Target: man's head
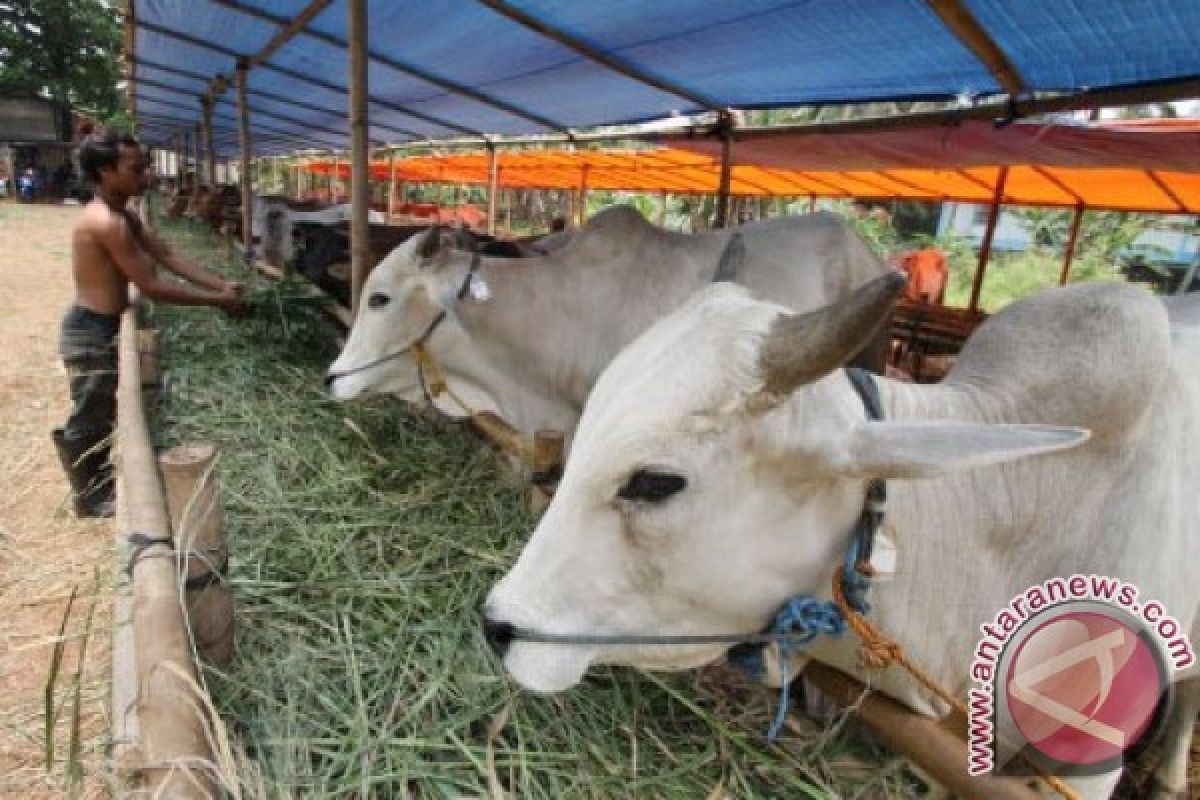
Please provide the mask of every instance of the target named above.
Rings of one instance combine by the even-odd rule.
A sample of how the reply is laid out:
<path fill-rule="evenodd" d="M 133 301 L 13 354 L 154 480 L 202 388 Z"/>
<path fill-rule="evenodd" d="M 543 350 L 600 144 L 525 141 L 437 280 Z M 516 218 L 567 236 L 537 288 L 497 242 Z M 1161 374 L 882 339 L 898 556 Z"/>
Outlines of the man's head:
<path fill-rule="evenodd" d="M 149 162 L 138 141 L 130 134 L 111 130 L 106 132 L 89 134 L 82 142 L 78 151 L 79 164 L 84 177 L 98 188 L 129 196 L 139 195 L 149 186 L 150 178 L 148 171 Z"/>

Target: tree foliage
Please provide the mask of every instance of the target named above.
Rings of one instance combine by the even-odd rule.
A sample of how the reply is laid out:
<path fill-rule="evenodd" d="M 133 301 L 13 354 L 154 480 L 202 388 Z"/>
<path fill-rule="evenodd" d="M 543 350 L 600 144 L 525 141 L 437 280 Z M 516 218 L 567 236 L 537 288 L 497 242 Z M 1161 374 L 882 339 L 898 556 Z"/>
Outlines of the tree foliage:
<path fill-rule="evenodd" d="M 32 94 L 53 99 L 67 111 L 82 108 L 97 113 L 104 122 L 122 113 L 124 101 L 118 89 L 119 71 L 117 61 L 121 44 L 121 22 L 117 10 L 105 0 L 0 0 L 0 94 Z"/>

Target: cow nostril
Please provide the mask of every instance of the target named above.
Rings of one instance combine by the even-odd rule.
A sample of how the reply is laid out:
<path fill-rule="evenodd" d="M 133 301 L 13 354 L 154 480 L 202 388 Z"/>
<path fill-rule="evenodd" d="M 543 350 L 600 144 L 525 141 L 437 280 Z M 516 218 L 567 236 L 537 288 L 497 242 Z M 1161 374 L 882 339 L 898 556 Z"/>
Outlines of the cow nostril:
<path fill-rule="evenodd" d="M 500 658 L 504 657 L 514 638 L 516 628 L 511 624 L 506 622 L 498 621 L 485 617 L 483 621 L 483 629 L 484 637 L 490 647 Z"/>
<path fill-rule="evenodd" d="M 333 373 L 327 373 L 324 379 L 324 384 L 326 389 L 329 389 L 333 384 L 337 377 L 337 375 Z"/>

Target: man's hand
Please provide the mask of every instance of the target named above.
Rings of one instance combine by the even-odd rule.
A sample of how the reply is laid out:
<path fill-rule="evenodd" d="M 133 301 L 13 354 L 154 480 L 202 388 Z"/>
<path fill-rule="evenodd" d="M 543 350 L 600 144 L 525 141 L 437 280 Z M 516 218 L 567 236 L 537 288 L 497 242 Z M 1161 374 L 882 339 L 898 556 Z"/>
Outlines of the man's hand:
<path fill-rule="evenodd" d="M 216 304 L 229 315 L 235 317 L 242 317 L 247 315 L 248 309 L 244 301 L 244 286 L 239 283 L 226 281 L 221 290 Z"/>

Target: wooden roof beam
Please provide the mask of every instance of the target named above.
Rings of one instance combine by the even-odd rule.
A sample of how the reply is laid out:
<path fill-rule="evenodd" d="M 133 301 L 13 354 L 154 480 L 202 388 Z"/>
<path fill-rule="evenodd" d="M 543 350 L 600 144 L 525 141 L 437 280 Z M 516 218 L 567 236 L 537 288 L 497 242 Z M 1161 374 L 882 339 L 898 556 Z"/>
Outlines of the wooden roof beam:
<path fill-rule="evenodd" d="M 1040 165 L 1029 165 L 1033 172 L 1057 188 L 1073 200 L 1076 205 L 1081 206 L 1087 205 L 1082 197 L 1059 179 L 1047 171 Z"/>
<path fill-rule="evenodd" d="M 582 56 L 634 81 L 650 86 L 660 91 L 680 97 L 698 106 L 723 115 L 729 110 L 715 99 L 686 88 L 666 79 L 650 75 L 616 57 L 598 50 L 580 39 L 553 27 L 541 20 L 520 10 L 501 0 L 477 0 L 483 5 L 501 15 L 545 37 Z"/>
<path fill-rule="evenodd" d="M 294 99 L 272 92 L 247 88 L 248 95 L 311 111 L 334 114 L 345 117 L 345 109 L 319 105 Z M 206 81 L 207 77 L 197 73 L 179 69 L 144 59 L 137 59 L 138 64 L 189 79 Z M 419 139 L 423 135 L 411 130 L 373 121 L 372 127 L 385 131 Z M 164 89 L 187 92 L 185 88 L 152 82 L 148 79 L 142 79 L 146 84 Z M 233 102 L 223 98 L 218 98 L 217 103 L 228 103 Z M 196 89 L 197 94 L 203 90 Z"/>
<path fill-rule="evenodd" d="M 325 127 L 309 121 L 296 119 L 288 116 L 254 107 L 250 107 L 249 111 L 254 114 L 279 121 L 302 126 L 313 130 L 340 135 L 345 135 L 343 131 Z M 143 84 L 149 87 L 183 96 L 196 97 L 194 94 L 170 85 L 147 79 L 143 79 Z M 382 145 L 383 141 L 376 139 L 376 143 Z M 218 102 L 231 103 L 227 99 Z M 387 126 L 373 126 L 382 128 Z M 208 95 L 199 95 L 203 98 Z"/>
<path fill-rule="evenodd" d="M 185 112 L 194 111 L 194 107 L 184 104 L 152 97 L 145 97 L 148 101 Z M 293 136 L 303 141 L 304 132 L 290 131 L 260 124 L 255 126 L 264 131 Z M 292 123 L 302 125 L 318 134 L 330 134 L 344 137 L 344 133 L 330 129 L 319 129 L 305 123 Z M 230 115 L 214 113 L 214 117 L 227 120 L 236 123 L 236 118 Z M 343 147 L 342 143 L 333 143 L 326 140 L 321 143 L 328 147 Z"/>
<path fill-rule="evenodd" d="M 767 127 L 738 127 L 737 140 L 783 136 L 855 132 L 890 131 L 957 123 L 969 120 L 993 120 L 1005 118 L 1014 113 L 1020 117 L 1060 112 L 1191 99 L 1200 96 L 1200 78 L 1192 76 L 1105 89 L 1089 90 L 1047 97 L 1023 97 L 1001 103 L 991 102 L 965 108 L 950 109 L 897 116 L 877 117 L 822 123 L 812 123 Z M 579 134 L 579 141 L 595 141 L 609 139 L 653 139 L 665 143 L 675 139 L 689 139 L 712 134 L 705 129 L 694 129 L 648 134 Z"/>
<path fill-rule="evenodd" d="M 1165 196 L 1169 198 L 1176 206 L 1181 214 L 1185 214 L 1191 211 L 1175 192 L 1162 179 L 1155 170 L 1144 170 L 1147 176 Z"/>
<path fill-rule="evenodd" d="M 142 115 L 150 124 L 169 127 L 182 132 L 191 133 L 195 127 L 195 120 L 187 120 L 152 112 L 147 112 Z M 334 148 L 331 144 L 321 148 L 312 148 L 312 140 L 294 134 L 258 132 L 255 136 L 261 140 L 271 139 L 276 141 L 293 143 L 297 149 L 320 149 L 332 152 Z M 214 125 L 213 129 L 214 135 L 229 136 L 236 136 L 236 129 Z"/>
<path fill-rule="evenodd" d="M 236 62 L 248 56 L 228 48 L 173 29 L 139 20 L 137 25 L 151 32 L 186 44 L 231 58 Z M 425 122 L 486 141 L 488 137 L 483 133 L 440 118 L 417 111 L 375 96 L 369 96 L 369 102 L 378 107 L 406 115 Z M 348 89 L 318 78 L 268 62 L 261 62 L 259 67 L 285 76 L 299 82 L 319 87 L 346 96 L 350 93 Z"/>
<path fill-rule="evenodd" d="M 1004 90 L 1012 97 L 1016 97 L 1025 90 L 1025 81 L 1007 56 L 978 21 L 962 0 L 927 0 L 928 5 L 954 35 L 963 43 L 988 70 Z"/>
<path fill-rule="evenodd" d="M 279 29 L 258 52 L 239 60 L 249 68 L 262 64 L 296 35 L 331 4 L 333 0 L 313 0 L 300 11 L 293 20 L 281 19 L 277 22 Z M 224 74 L 217 74 L 211 81 L 208 94 L 214 100 L 224 94 L 230 83 L 230 77 Z"/>
<path fill-rule="evenodd" d="M 538 114 L 449 79 L 432 73 L 413 64 L 402 62 L 377 51 L 368 51 L 368 60 L 417 78 L 452 93 L 467 97 L 483 104 L 564 134 L 569 137 L 575 134 L 563 123 Z M 237 0 L 208 0 L 217 5 L 259 19 L 282 25 L 288 22 L 285 18 L 251 6 Z M 305 28 L 296 31 L 345 51 L 349 45 L 348 41 L 324 32 Z"/>

